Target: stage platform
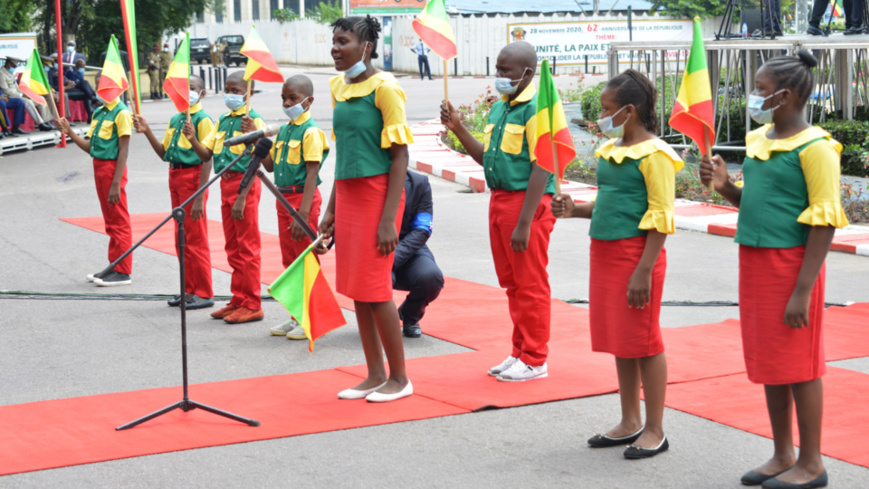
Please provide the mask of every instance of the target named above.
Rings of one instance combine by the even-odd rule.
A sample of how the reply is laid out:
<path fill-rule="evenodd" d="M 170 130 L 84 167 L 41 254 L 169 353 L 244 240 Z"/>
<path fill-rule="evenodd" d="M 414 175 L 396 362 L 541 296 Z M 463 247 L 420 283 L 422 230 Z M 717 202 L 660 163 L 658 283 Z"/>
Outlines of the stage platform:
<path fill-rule="evenodd" d="M 40 131 L 33 131 L 26 135 L 21 135 L 9 137 L 0 140 L 0 156 L 12 152 L 30 150 L 43 146 L 55 146 L 60 144 L 62 135 L 58 130 L 44 132 Z M 88 130 L 89 126 L 85 122 L 72 127 L 74 133 L 84 137 Z M 67 145 L 74 145 L 71 139 L 68 139 Z"/>

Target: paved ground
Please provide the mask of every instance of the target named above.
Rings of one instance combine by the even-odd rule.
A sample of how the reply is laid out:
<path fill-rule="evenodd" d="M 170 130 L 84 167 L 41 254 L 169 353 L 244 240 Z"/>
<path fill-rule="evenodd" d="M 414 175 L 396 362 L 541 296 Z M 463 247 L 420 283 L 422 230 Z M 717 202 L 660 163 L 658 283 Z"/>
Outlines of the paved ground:
<path fill-rule="evenodd" d="M 290 438 L 179 452 L 1 477 L 0 487 L 326 487 L 502 487 L 699 488 L 739 487 L 738 477 L 771 454 L 770 440 L 669 409 L 665 421 L 672 449 L 666 454 L 641 463 L 624 461 L 618 450 L 592 450 L 585 447 L 585 438 L 617 422 L 618 396 L 608 395 L 502 410 Z M 20 300 L 4 298 L 0 358 L 0 405 L 180 384 L 177 312 L 161 302 Z M 66 150 L 43 149 L 0 157 L 0 243 L 5 257 L 0 272 L 0 289 L 68 293 L 97 292 L 83 277 L 104 265 L 106 237 L 59 221 L 62 217 L 99 215 L 89 157 L 74 147 Z M 320 340 L 312 356 L 304 344 L 267 336 L 268 327 L 284 318 L 280 304 L 265 302 L 266 322 L 232 328 L 207 318 L 207 311 L 191 312 L 189 321 L 190 379 L 194 383 L 321 369 L 364 362 L 351 314 L 351 324 Z M 430 245 L 447 275 L 496 286 L 486 231 L 487 194 L 470 194 L 463 186 L 432 178 L 437 220 Z M 683 231 L 668 239 L 669 267 L 664 300 L 737 300 L 736 246 L 727 238 Z M 588 296 L 587 223 L 577 219 L 558 222 L 550 247 L 552 294 L 559 299 L 584 298 Z M 141 135 L 134 137 L 131 147 L 129 201 L 133 213 L 169 212 L 166 170 Z M 869 259 L 835 252 L 828 257 L 828 301 L 869 301 Z M 171 294 L 178 288 L 175 258 L 147 249 L 135 255 L 133 285 L 112 291 L 127 294 Z M 436 117 L 443 83 L 409 78 L 401 81 L 408 94 L 408 117 L 411 123 Z M 665 307 L 662 322 L 670 328 L 715 321 L 737 316 L 736 307 Z M 826 458 L 833 487 L 864 488 L 868 469 Z M 426 336 L 405 342 L 409 358 L 463 351 L 461 347 Z M 331 124 L 326 69 L 311 75 L 317 89 L 314 116 L 327 131 Z M 282 120 L 277 85 L 263 84 L 253 106 L 271 121 Z M 455 101 L 468 102 L 484 90 L 484 79 L 451 80 L 449 93 Z M 160 133 L 173 111 L 170 103 L 144 104 L 144 113 Z M 264 194 L 261 210 L 261 230 L 276 233 L 273 197 Z M 229 294 L 229 274 L 214 271 L 216 293 Z M 213 117 L 223 112 L 221 97 L 209 96 L 203 103 Z M 867 358 L 835 363 L 841 366 L 869 373 Z M 214 192 L 207 208 L 211 219 L 219 218 L 219 200 Z M 323 191 L 331 190 L 333 158 L 324 172 Z M 456 318 L 457 327 L 475 327 Z M 293 406 L 286 406 L 286 416 L 293 416 Z M 576 80 L 559 76 L 559 84 Z"/>

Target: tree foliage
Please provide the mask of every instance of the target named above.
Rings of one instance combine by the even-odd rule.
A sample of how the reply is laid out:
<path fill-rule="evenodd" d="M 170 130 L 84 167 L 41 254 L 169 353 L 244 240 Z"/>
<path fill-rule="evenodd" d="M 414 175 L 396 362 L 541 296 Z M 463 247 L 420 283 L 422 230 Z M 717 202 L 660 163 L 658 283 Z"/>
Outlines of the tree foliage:
<path fill-rule="evenodd" d="M 679 18 L 692 19 L 696 16 L 702 19 L 717 16 L 723 14 L 728 0 L 655 0 L 651 11 L 656 11 Z"/>
<path fill-rule="evenodd" d="M 306 18 L 312 19 L 319 23 L 327 24 L 327 25 L 344 16 L 343 9 L 340 0 L 333 0 L 335 1 L 321 2 L 314 8 L 306 10 Z"/>
<path fill-rule="evenodd" d="M 31 15 L 36 10 L 36 5 L 30 0 L 0 0 L 0 33 L 21 32 L 29 32 L 32 27 Z"/>
<path fill-rule="evenodd" d="M 119 0 L 66 0 L 61 3 L 64 40 L 76 40 L 77 50 L 85 54 L 89 64 L 97 64 L 109 41 L 112 33 L 118 38 L 120 48 L 126 51 L 126 44 Z M 162 44 L 163 37 L 182 31 L 190 26 L 195 15 L 204 12 L 206 8 L 213 9 L 214 0 L 139 0 L 135 2 L 137 40 L 140 62 L 144 61 L 145 54 L 153 49 L 153 44 Z M 42 36 L 42 49 L 49 53 L 55 51 L 56 40 L 54 36 L 55 16 L 55 0 L 41 0 L 37 20 Z"/>

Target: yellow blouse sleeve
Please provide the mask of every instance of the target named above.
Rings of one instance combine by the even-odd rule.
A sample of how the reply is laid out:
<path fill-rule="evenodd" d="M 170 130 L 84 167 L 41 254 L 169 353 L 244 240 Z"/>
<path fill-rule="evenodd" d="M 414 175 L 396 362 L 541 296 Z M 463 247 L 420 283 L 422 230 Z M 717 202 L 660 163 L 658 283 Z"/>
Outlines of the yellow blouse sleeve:
<path fill-rule="evenodd" d="M 413 137 L 406 120 L 405 105 L 406 95 L 396 82 L 386 81 L 377 87 L 375 93 L 375 106 L 381 111 L 383 119 L 383 130 L 381 136 L 381 148 L 390 148 L 393 144 L 406 145 L 413 143 Z"/>
<path fill-rule="evenodd" d="M 256 130 L 262 129 L 266 127 L 266 125 L 263 119 L 259 117 L 253 119 L 255 127 L 255 131 Z"/>
<path fill-rule="evenodd" d="M 674 216 L 675 198 L 675 164 L 662 150 L 649 155 L 640 162 L 639 169 L 644 177 L 647 190 L 648 209 L 644 215 L 638 227 L 640 229 L 649 230 L 653 229 L 664 234 L 673 234 L 675 230 Z"/>
<path fill-rule="evenodd" d="M 93 118 L 87 133 L 85 137 L 91 138 L 93 135 L 94 130 L 99 121 L 97 119 Z"/>
<path fill-rule="evenodd" d="M 526 123 L 525 127 L 525 131 L 526 137 L 528 144 L 530 157 L 530 161 L 535 162 L 537 159 L 535 154 L 535 150 L 537 142 L 536 125 L 537 125 L 536 114 L 534 114 Z"/>
<path fill-rule="evenodd" d="M 328 144 L 326 141 L 325 134 L 319 128 L 311 127 L 304 133 L 302 144 L 304 148 L 303 160 L 306 162 L 317 162 L 322 163 L 324 150 L 328 148 Z"/>
<path fill-rule="evenodd" d="M 174 134 L 175 129 L 171 127 L 168 127 L 164 135 L 164 137 L 162 141 L 162 144 L 164 151 L 168 151 L 169 145 L 171 144 L 171 140 Z"/>
<path fill-rule="evenodd" d="M 206 117 L 201 120 L 198 125 L 196 135 L 197 139 L 201 142 L 205 140 L 213 131 L 215 126 L 213 122 L 210 118 Z"/>
<path fill-rule="evenodd" d="M 802 212 L 796 221 L 812 226 L 830 226 L 841 229 L 849 224 L 841 204 L 840 181 L 840 157 L 842 146 L 837 141 L 821 140 L 808 146 L 800 154 L 801 165 L 805 177 L 808 193 L 809 207 Z"/>
<path fill-rule="evenodd" d="M 210 133 L 205 138 L 202 142 L 203 146 L 213 152 L 215 145 L 217 137 L 218 125 L 214 125 Z"/>
<path fill-rule="evenodd" d="M 132 114 L 126 110 L 122 110 L 116 115 L 115 121 L 118 137 L 131 136 L 133 127 L 132 120 Z"/>

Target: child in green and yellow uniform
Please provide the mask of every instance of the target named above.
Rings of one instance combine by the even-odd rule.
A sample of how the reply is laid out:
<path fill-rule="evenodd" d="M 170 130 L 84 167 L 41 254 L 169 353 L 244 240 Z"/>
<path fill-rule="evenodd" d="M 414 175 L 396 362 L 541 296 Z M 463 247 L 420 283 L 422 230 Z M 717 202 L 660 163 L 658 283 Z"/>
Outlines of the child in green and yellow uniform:
<path fill-rule="evenodd" d="M 189 79 L 190 97 L 189 122 L 187 113 L 178 113 L 172 117 L 162 142 L 157 139 L 143 116 L 135 116 L 134 124 L 137 130 L 145 135 L 157 155 L 170 164 L 169 185 L 172 207 L 176 209 L 208 181 L 211 170 L 211 160 L 203 162 L 193 145 L 201 146 L 201 142 L 213 131 L 214 123 L 203 109 L 200 101 L 205 95 L 204 84 L 200 77 L 192 74 Z M 168 301 L 170 306 L 178 306 L 182 299 L 186 301 L 186 309 L 199 309 L 213 306 L 210 251 L 207 226 L 206 205 L 208 194 L 207 189 L 191 202 L 185 210 L 185 288 L 186 300 L 178 296 Z M 179 247 L 177 240 L 177 221 L 173 221 L 176 229 L 176 255 Z"/>
<path fill-rule="evenodd" d="M 311 79 L 303 75 L 296 75 L 285 80 L 281 95 L 284 113 L 290 118 L 290 122 L 282 126 L 268 157 L 262 161 L 267 171 L 274 172 L 274 181 L 281 193 L 313 230 L 317 230 L 322 199 L 318 186 L 321 182 L 318 173 L 329 152 L 328 142 L 324 133 L 313 119 L 309 110 L 314 101 Z M 279 229 L 279 236 L 283 265 L 286 269 L 311 243 L 302 228 L 278 200 L 276 204 Z M 285 322 L 270 329 L 272 335 L 285 336 L 289 339 L 300 340 L 306 339 L 304 331 L 294 317 Z"/>
<path fill-rule="evenodd" d="M 105 224 L 105 229 L 110 238 L 108 254 L 109 263 L 113 262 L 132 246 L 132 233 L 125 189 L 127 181 L 127 161 L 129 142 L 133 127 L 132 114 L 121 100 L 117 97 L 111 101 L 107 101 L 94 112 L 86 140 L 71 130 L 68 122 L 65 118 L 58 121 L 64 134 L 68 136 L 83 150 L 92 156 L 96 188 Z M 104 275 L 100 272 L 88 275 L 87 279 L 99 286 L 127 285 L 131 283 L 132 261 L 132 253 L 117 264 L 113 270 Z"/>
<path fill-rule="evenodd" d="M 717 191 L 740 210 L 735 240 L 739 245 L 739 305 L 744 358 L 749 380 L 763 386 L 775 445 L 772 459 L 742 475 L 742 483 L 770 488 L 825 487 L 828 481 L 820 450 L 823 403 L 822 376 L 826 371 L 822 333 L 824 310 L 825 259 L 837 228 L 845 227 L 848 222 L 841 205 L 840 186 L 840 155 L 843 147 L 821 128 L 811 126 L 805 119 L 804 109 L 814 86 L 812 68 L 819 63 L 808 51 L 800 50 L 797 57 L 778 56 L 763 64 L 755 76 L 755 88 L 748 100 L 748 113 L 754 121 L 764 125 L 746 135 L 746 158 L 743 165 L 744 187 L 735 186 L 729 179 L 725 163 L 721 157 L 705 158 L 701 166 L 701 177 L 706 185 L 713 180 Z M 799 457 L 795 459 L 792 430 L 792 413 L 795 405 L 800 444 Z"/>
<path fill-rule="evenodd" d="M 264 316 L 261 306 L 261 285 L 260 281 L 261 261 L 261 243 L 258 224 L 258 208 L 261 192 L 261 182 L 256 178 L 239 194 L 239 185 L 252 156 L 248 155 L 241 159 L 223 174 L 220 182 L 222 219 L 227 257 L 232 270 L 231 288 L 232 298 L 228 305 L 212 313 L 212 317 L 234 324 L 261 320 Z M 201 160 L 206 161 L 213 157 L 214 172 L 220 172 L 244 151 L 244 145 L 225 147 L 223 140 L 266 127 L 263 120 L 253 108 L 246 117 L 247 87 L 241 71 L 228 75 L 226 82 L 224 100 L 231 112 L 221 115 L 217 125 L 203 143 L 201 148 L 194 147 Z"/>

